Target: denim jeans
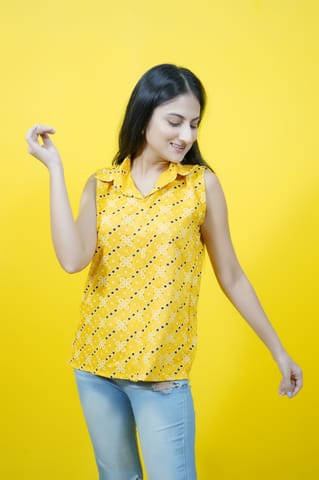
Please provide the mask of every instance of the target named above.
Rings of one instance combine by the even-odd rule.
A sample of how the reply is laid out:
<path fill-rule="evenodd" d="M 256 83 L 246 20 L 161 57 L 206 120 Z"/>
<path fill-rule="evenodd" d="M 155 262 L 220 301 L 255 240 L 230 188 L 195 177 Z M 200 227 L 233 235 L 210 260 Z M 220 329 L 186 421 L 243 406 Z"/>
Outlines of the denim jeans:
<path fill-rule="evenodd" d="M 179 380 L 167 382 L 134 382 L 127 380 L 106 378 L 75 369 L 75 375 L 81 403 L 94 450 L 100 480 L 143 480 L 142 471 L 137 444 L 136 429 L 138 434 L 144 462 L 149 480 L 196 480 L 194 449 L 195 430 L 193 401 L 188 380 Z"/>

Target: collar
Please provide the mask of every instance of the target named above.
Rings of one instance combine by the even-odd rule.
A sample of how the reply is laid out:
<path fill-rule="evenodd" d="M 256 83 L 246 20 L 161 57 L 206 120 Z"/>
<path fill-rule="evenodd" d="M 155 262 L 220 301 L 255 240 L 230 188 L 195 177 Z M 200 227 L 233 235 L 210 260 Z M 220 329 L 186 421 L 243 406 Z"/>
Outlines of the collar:
<path fill-rule="evenodd" d="M 175 180 L 178 175 L 185 177 L 191 173 L 198 166 L 196 165 L 179 164 L 171 162 L 166 170 L 161 173 L 153 189 L 144 197 L 135 185 L 130 173 L 131 169 L 131 161 L 129 157 L 126 157 L 122 163 L 111 168 L 100 169 L 96 174 L 96 178 L 104 182 L 113 182 L 115 188 L 119 189 L 125 195 L 132 197 L 143 198 L 147 197 L 156 191 L 159 190 Z"/>

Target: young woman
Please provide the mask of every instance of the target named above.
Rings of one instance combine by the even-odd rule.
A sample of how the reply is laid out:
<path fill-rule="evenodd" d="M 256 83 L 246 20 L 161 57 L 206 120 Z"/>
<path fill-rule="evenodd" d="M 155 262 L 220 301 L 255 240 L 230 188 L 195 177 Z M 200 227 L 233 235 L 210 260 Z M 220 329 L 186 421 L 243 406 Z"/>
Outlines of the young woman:
<path fill-rule="evenodd" d="M 145 73 L 136 86 L 129 101 L 119 138 L 119 150 L 113 161 L 113 167 L 100 169 L 90 177 L 83 191 L 78 218 L 74 222 L 64 180 L 62 161 L 50 137 L 55 132 L 52 127 L 41 125 L 32 126 L 27 135 L 28 151 L 47 166 L 50 176 L 52 238 L 58 260 L 67 273 L 79 272 L 91 262 L 81 306 L 81 320 L 74 339 L 71 364 L 74 368 L 79 395 L 94 449 L 100 480 L 130 480 L 143 478 L 136 436 L 137 430 L 149 480 L 196 480 L 194 452 L 194 412 L 190 386 L 188 381 L 196 347 L 196 309 L 200 283 L 203 255 L 206 248 L 219 284 L 229 299 L 269 349 L 282 374 L 279 394 L 294 397 L 302 386 L 302 371 L 287 353 L 266 316 L 251 285 L 238 262 L 230 237 L 225 199 L 218 178 L 202 158 L 197 141 L 198 128 L 205 107 L 205 92 L 199 80 L 190 70 L 169 64 L 154 67 Z"/>

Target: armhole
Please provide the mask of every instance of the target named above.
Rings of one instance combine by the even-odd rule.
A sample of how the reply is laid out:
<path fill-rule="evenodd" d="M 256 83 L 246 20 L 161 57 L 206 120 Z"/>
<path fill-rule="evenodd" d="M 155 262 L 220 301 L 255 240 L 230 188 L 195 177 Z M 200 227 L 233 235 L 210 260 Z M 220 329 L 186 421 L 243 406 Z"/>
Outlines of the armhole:
<path fill-rule="evenodd" d="M 95 173 L 96 183 L 96 218 L 97 232 L 99 232 L 100 226 L 103 215 L 106 211 L 106 205 L 108 194 L 109 189 L 113 182 L 114 181 L 106 181 L 99 178 L 101 170 L 100 170 Z"/>
<path fill-rule="evenodd" d="M 207 168 L 201 166 L 199 169 L 196 180 L 198 200 L 199 202 L 199 225 L 201 226 L 204 222 L 206 214 L 206 192 L 205 173 L 207 170 Z"/>

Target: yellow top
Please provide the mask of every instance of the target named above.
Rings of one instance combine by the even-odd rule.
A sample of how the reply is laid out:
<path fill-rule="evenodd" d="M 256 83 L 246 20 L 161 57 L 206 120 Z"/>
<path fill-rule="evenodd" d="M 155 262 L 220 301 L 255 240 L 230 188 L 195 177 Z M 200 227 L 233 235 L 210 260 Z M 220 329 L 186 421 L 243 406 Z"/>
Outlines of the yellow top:
<path fill-rule="evenodd" d="M 204 252 L 204 247 L 199 230 L 205 216 L 205 193 L 204 172 L 206 167 L 198 165 L 185 165 L 172 163 L 160 176 L 152 191 L 144 197 L 135 185 L 130 173 L 131 160 L 127 157 L 119 166 L 98 170 L 96 174 L 97 182 L 96 198 L 98 239 L 97 246 L 90 268 L 81 304 L 81 320 L 74 339 L 72 357 L 69 362 L 73 367 L 106 377 L 138 380 L 161 381 L 188 378 L 196 349 L 196 314 Z"/>

